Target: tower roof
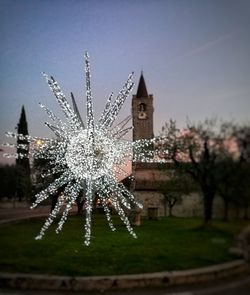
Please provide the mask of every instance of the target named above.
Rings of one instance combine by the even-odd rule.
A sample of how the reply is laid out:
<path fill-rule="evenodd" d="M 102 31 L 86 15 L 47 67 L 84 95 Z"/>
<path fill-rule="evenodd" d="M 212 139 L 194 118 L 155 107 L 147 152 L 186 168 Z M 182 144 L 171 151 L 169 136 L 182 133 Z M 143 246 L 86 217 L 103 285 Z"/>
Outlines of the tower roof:
<path fill-rule="evenodd" d="M 146 86 L 145 82 L 142 71 L 141 74 L 138 87 L 136 96 L 139 97 L 148 97 L 147 89 Z"/>
<path fill-rule="evenodd" d="M 28 126 L 27 122 L 26 117 L 24 106 L 22 106 L 21 114 L 20 117 L 19 122 L 17 126 L 17 129 L 18 133 L 25 135 L 28 135 Z"/>

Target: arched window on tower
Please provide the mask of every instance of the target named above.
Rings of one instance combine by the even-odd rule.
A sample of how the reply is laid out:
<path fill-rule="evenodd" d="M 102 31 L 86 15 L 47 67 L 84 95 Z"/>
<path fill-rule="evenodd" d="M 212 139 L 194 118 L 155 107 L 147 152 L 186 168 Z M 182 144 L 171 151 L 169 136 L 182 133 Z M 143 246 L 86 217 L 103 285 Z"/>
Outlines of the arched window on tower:
<path fill-rule="evenodd" d="M 140 103 L 138 106 L 138 118 L 141 119 L 146 119 L 147 117 L 146 108 L 147 110 L 147 105 L 144 103 Z"/>
<path fill-rule="evenodd" d="M 146 110 L 146 104 L 144 103 L 140 103 L 138 107 L 139 112 L 145 112 Z"/>

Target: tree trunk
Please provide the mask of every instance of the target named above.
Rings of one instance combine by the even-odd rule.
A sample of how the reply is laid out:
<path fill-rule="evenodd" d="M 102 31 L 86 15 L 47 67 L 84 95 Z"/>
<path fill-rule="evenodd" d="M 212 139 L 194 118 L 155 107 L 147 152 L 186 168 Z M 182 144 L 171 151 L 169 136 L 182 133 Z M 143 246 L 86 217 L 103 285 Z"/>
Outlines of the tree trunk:
<path fill-rule="evenodd" d="M 249 219 L 248 214 L 248 208 L 249 208 L 247 205 L 244 209 L 244 219 L 247 220 Z"/>
<path fill-rule="evenodd" d="M 76 201 L 77 207 L 77 214 L 81 214 L 83 210 L 84 200 L 80 201 L 77 197 Z"/>
<path fill-rule="evenodd" d="M 205 192 L 204 195 L 204 223 L 207 224 L 210 220 L 211 222 L 212 217 L 213 205 L 214 194 L 209 193 Z"/>
<path fill-rule="evenodd" d="M 167 214 L 167 203 L 168 202 L 164 201 L 164 215 L 166 218 Z"/>
<path fill-rule="evenodd" d="M 229 204 L 228 200 L 224 199 L 224 215 L 223 219 L 224 221 L 228 221 L 228 210 Z"/>
<path fill-rule="evenodd" d="M 169 217 L 172 217 L 173 216 L 172 212 L 173 206 L 172 204 L 170 205 L 169 206 Z"/>
<path fill-rule="evenodd" d="M 51 213 L 53 211 L 57 203 L 58 199 L 58 194 L 54 194 L 56 195 L 52 195 L 51 200 Z"/>
<path fill-rule="evenodd" d="M 239 219 L 240 217 L 240 209 L 238 205 L 236 205 L 236 219 Z"/>

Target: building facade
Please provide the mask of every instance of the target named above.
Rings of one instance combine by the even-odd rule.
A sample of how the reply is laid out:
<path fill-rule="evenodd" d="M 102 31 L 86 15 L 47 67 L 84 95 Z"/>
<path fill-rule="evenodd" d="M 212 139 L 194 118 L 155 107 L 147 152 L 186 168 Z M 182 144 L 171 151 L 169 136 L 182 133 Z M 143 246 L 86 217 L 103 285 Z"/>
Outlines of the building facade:
<path fill-rule="evenodd" d="M 160 216 L 164 215 L 164 211 L 163 196 L 158 191 L 159 182 L 166 176 L 159 170 L 158 164 L 154 163 L 143 163 L 133 162 L 132 167 L 132 173 L 134 177 L 130 187 L 136 197 L 143 205 L 142 215 L 152 218 L 157 218 Z M 154 137 L 153 126 L 154 119 L 153 121 L 154 108 L 153 103 L 154 99 L 152 94 L 148 94 L 143 72 L 141 74 L 136 94 L 132 96 L 132 109 L 133 131 L 133 141 L 141 139 L 151 139 Z"/>

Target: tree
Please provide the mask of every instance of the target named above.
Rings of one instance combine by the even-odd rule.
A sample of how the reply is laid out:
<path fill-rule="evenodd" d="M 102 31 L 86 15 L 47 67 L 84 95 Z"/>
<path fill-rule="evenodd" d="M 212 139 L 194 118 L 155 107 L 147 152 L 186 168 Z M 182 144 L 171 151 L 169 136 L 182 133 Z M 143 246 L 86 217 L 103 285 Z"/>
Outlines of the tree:
<path fill-rule="evenodd" d="M 224 160 L 220 163 L 220 167 L 218 175 L 219 179 L 218 191 L 225 203 L 225 204 L 230 202 L 239 208 L 244 207 L 244 217 L 248 220 L 248 209 L 250 206 L 250 191 L 249 187 L 250 177 L 250 125 L 240 125 L 229 123 L 224 125 L 223 131 L 227 134 L 230 134 L 230 136 L 223 136 L 226 138 L 231 138 L 230 142 L 231 144 L 231 149 L 234 148 L 234 153 L 227 154 Z M 225 214 L 225 220 L 227 217 Z"/>
<path fill-rule="evenodd" d="M 240 126 L 235 126 L 234 129 L 234 135 L 236 139 L 240 155 L 240 161 L 250 163 L 250 125 L 242 125 Z"/>
<path fill-rule="evenodd" d="M 224 203 L 224 213 L 223 220 L 228 222 L 228 216 L 229 204 L 236 204 L 237 189 L 239 168 L 238 161 L 238 150 L 236 147 L 236 140 L 234 134 L 235 127 L 235 123 L 229 122 L 223 122 L 220 127 L 220 134 L 217 140 L 217 159 L 215 175 L 216 180 L 217 184 L 217 192 L 222 199 Z"/>
<path fill-rule="evenodd" d="M 166 210 L 168 206 L 169 213 L 168 211 L 170 217 L 173 216 L 172 211 L 175 205 L 179 203 L 181 203 L 183 195 L 187 195 L 194 190 L 194 186 L 189 176 L 176 169 L 166 169 L 165 172 L 167 176 L 167 180 L 163 181 L 159 183 L 159 191 L 163 194 L 164 198 L 163 203 L 164 201 L 165 216 L 167 215 Z"/>
<path fill-rule="evenodd" d="M 180 131 L 176 126 L 176 122 L 172 120 L 162 128 L 162 135 L 164 135 L 166 139 L 162 144 L 163 150 L 167 151 L 167 157 L 171 158 L 176 168 L 191 176 L 200 188 L 203 196 L 204 212 L 204 222 L 207 223 L 212 219 L 213 203 L 217 190 L 218 183 L 216 177 L 217 164 L 220 153 L 221 145 L 222 140 L 218 130 L 217 132 L 216 119 L 207 120 L 198 124 L 188 123 L 186 130 Z"/>
<path fill-rule="evenodd" d="M 16 193 L 16 186 L 17 182 L 16 179 L 17 173 L 16 168 L 14 165 L 8 166 L 10 165 L 1 165 L 0 168 L 0 187 L 1 189 L 0 194 L 0 198 L 6 197 L 9 198 L 9 199 L 14 197 Z"/>
<path fill-rule="evenodd" d="M 239 194 L 238 190 L 239 178 L 239 167 L 238 163 L 231 158 L 229 158 L 219 162 L 217 165 L 217 171 L 216 175 L 217 181 L 217 187 L 218 193 L 222 199 L 224 203 L 224 214 L 223 219 L 224 221 L 228 221 L 228 216 L 229 204 L 231 203 L 235 205 L 235 206 L 239 206 L 239 197 L 238 199 Z"/>
<path fill-rule="evenodd" d="M 238 175 L 238 183 L 237 187 L 238 195 L 238 204 L 242 207 L 244 208 L 244 217 L 245 219 L 249 219 L 248 211 L 250 206 L 250 185 L 249 187 L 250 179 L 250 164 L 246 162 L 240 162 L 240 169 Z"/>
<path fill-rule="evenodd" d="M 28 156 L 29 150 L 29 144 L 28 140 L 20 136 L 19 136 L 17 140 L 17 157 L 16 161 L 17 177 L 17 188 L 16 190 L 19 201 L 21 201 L 23 198 L 30 199 L 31 195 L 31 186 L 30 169 L 30 165 Z M 26 120 L 26 116 L 24 106 L 22 106 L 21 114 L 20 117 L 19 122 L 17 126 L 17 133 L 23 135 L 24 137 L 28 135 L 28 125 Z"/>

